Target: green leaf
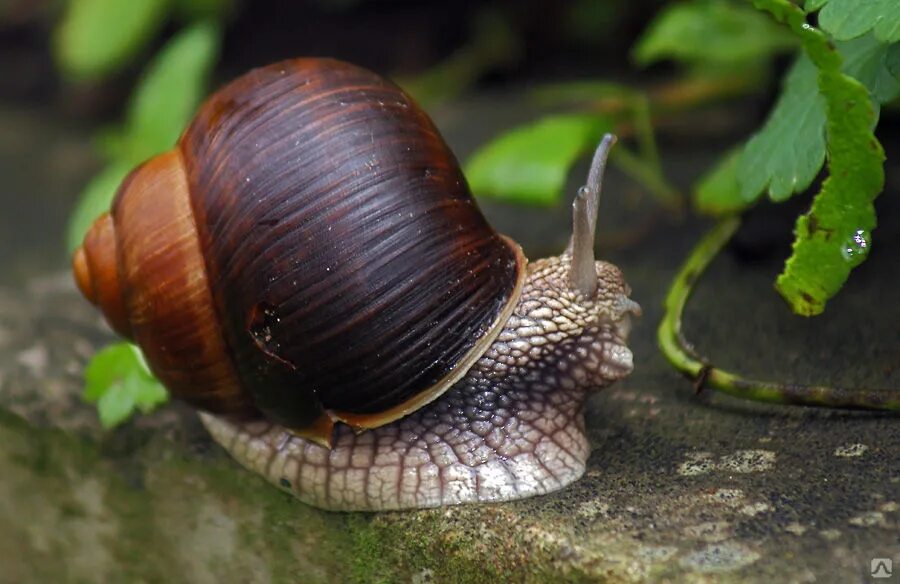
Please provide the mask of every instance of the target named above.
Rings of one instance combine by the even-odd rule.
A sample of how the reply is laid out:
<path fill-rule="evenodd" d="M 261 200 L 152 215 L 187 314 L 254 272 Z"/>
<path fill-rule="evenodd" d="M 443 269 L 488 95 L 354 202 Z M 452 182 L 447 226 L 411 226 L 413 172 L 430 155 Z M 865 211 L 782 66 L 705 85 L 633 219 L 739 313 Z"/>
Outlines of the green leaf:
<path fill-rule="evenodd" d="M 126 120 L 123 157 L 135 165 L 156 154 L 172 147 L 191 118 L 205 91 L 207 80 L 218 54 L 220 32 L 218 27 L 210 22 L 200 22 L 181 32 L 167 43 L 149 66 L 131 100 Z"/>
<path fill-rule="evenodd" d="M 900 4 L 895 0 L 818 0 L 814 2 L 807 2 L 806 11 L 821 9 L 818 15 L 818 25 L 838 40 L 849 40 L 863 35 L 872 30 L 877 40 L 888 43 L 900 41 Z"/>
<path fill-rule="evenodd" d="M 152 377 L 148 379 L 134 375 L 139 379 L 135 386 L 136 390 L 135 401 L 138 408 L 142 413 L 146 414 L 151 412 L 161 405 L 166 403 L 169 399 L 169 395 L 166 389 L 159 381 Z"/>
<path fill-rule="evenodd" d="M 885 57 L 885 65 L 890 73 L 896 78 L 900 80 L 900 43 L 897 43 L 890 46 Z"/>
<path fill-rule="evenodd" d="M 82 398 L 87 402 L 97 404 L 101 423 L 106 428 L 111 428 L 123 422 L 137 410 L 148 413 L 169 399 L 167 392 L 148 370 L 139 349 L 128 343 L 117 343 L 103 349 L 94 356 L 85 371 L 85 387 Z"/>
<path fill-rule="evenodd" d="M 167 15 L 170 0 L 68 0 L 67 10 L 55 33 L 55 52 L 57 60 L 66 73 L 77 78 L 87 78 L 104 76 L 117 70 L 135 56 L 161 28 Z"/>
<path fill-rule="evenodd" d="M 638 64 L 645 65 L 664 59 L 672 59 L 692 64 L 730 65 L 763 60 L 797 45 L 796 38 L 762 14 L 744 3 L 735 3 L 723 0 L 694 0 L 685 2 L 670 4 L 658 14 L 638 41 L 632 53 Z"/>
<path fill-rule="evenodd" d="M 470 159 L 466 167 L 466 175 L 473 190 L 478 195 L 491 196 L 519 203 L 538 205 L 550 205 L 557 202 L 565 185 L 569 169 L 579 156 L 595 147 L 604 133 L 611 130 L 611 124 L 605 117 L 588 114 L 567 114 L 550 116 L 528 125 L 517 128 L 501 136 L 480 149 Z"/>
<path fill-rule="evenodd" d="M 873 200 L 883 189 L 883 150 L 871 131 L 875 117 L 874 108 L 867 98 L 865 86 L 840 73 L 823 71 L 821 84 L 828 100 L 828 125 L 829 175 L 808 213 L 798 218 L 792 255 L 777 280 L 776 287 L 798 314 L 813 315 L 823 312 L 826 301 L 842 287 L 851 269 L 863 261 L 871 248 L 871 232 L 876 224 Z"/>
<path fill-rule="evenodd" d="M 738 165 L 742 150 L 739 146 L 730 151 L 709 171 L 700 178 L 695 188 L 693 201 L 696 209 L 702 213 L 717 216 L 737 213 L 743 210 L 748 206 L 748 202 L 742 197 L 737 175 Z"/>
<path fill-rule="evenodd" d="M 97 407 L 101 424 L 106 429 L 110 429 L 124 422 L 133 414 L 136 409 L 133 374 L 129 374 L 115 387 L 103 394 L 97 402 Z"/>
<path fill-rule="evenodd" d="M 763 127 L 748 141 L 738 163 L 738 177 L 742 196 L 748 203 L 755 200 L 765 191 L 773 201 L 782 201 L 807 188 L 819 172 L 825 159 L 825 102 L 819 91 L 816 68 L 804 53 L 798 60 L 785 78 L 782 93 Z M 900 95 L 900 83 L 890 70 L 891 47 L 875 40 L 871 34 L 861 38 L 836 44 L 839 51 L 845 57 L 843 70 L 865 84 L 877 102 L 886 103 Z"/>
<path fill-rule="evenodd" d="M 785 78 L 781 95 L 765 124 L 747 143 L 738 161 L 737 176 L 741 189 L 741 197 L 748 202 L 753 202 L 765 190 L 774 201 L 782 201 L 809 186 L 824 162 L 825 152 L 824 124 L 825 120 L 824 101 L 819 94 L 816 82 L 817 70 L 807 57 L 801 56 Z"/>
<path fill-rule="evenodd" d="M 69 252 L 73 252 L 81 243 L 88 230 L 95 220 L 103 213 L 109 210 L 113 198 L 120 184 L 130 171 L 133 166 L 128 162 L 116 162 L 111 164 L 93 178 L 84 188 L 80 194 L 76 206 L 69 219 L 66 234 L 66 245 Z"/>
<path fill-rule="evenodd" d="M 873 200 L 883 189 L 884 175 L 883 167 L 884 153 L 871 130 L 875 120 L 875 112 L 864 86 L 841 72 L 823 70 L 820 79 L 821 88 L 826 97 L 828 116 L 827 127 L 829 163 L 829 175 L 808 213 L 798 218 L 792 255 L 777 280 L 776 287 L 798 314 L 813 315 L 823 312 L 826 301 L 842 287 L 851 269 L 863 261 L 871 248 L 871 232 L 876 224 Z"/>
<path fill-rule="evenodd" d="M 850 41 L 835 43 L 836 47 L 844 58 L 843 71 L 864 84 L 878 103 L 886 103 L 896 98 L 900 93 L 900 81 L 890 69 L 890 61 L 892 46 L 879 42 L 871 33 Z"/>
<path fill-rule="evenodd" d="M 871 248 L 871 232 L 876 223 L 873 202 L 884 186 L 884 151 L 872 132 L 877 115 L 868 90 L 862 83 L 842 72 L 842 55 L 833 49 L 828 38 L 817 29 L 806 23 L 804 12 L 786 0 L 756 0 L 757 5 L 771 12 L 778 20 L 788 23 L 802 41 L 805 52 L 818 70 L 817 85 L 826 105 L 826 127 L 829 174 L 808 213 L 798 218 L 792 254 L 775 286 L 796 313 L 809 316 L 821 313 L 827 300 L 841 288 L 851 269 L 863 261 Z"/>
<path fill-rule="evenodd" d="M 107 390 L 117 382 L 118 378 L 128 372 L 127 363 L 131 356 L 131 352 L 128 348 L 126 343 L 119 343 L 106 347 L 94 355 L 85 370 L 84 375 L 85 385 L 82 397 L 87 403 L 97 403 Z M 127 364 L 124 368 L 120 365 L 123 363 Z"/>

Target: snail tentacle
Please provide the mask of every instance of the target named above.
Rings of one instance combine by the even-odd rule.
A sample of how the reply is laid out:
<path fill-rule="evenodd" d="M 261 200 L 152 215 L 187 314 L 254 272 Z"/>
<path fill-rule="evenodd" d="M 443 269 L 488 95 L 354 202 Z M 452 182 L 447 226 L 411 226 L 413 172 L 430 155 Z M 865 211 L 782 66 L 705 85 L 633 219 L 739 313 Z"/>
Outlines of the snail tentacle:
<path fill-rule="evenodd" d="M 608 133 L 603 138 L 597 148 L 593 157 L 586 184 L 579 189 L 573 204 L 573 232 L 569 248 L 572 258 L 570 278 L 571 286 L 590 299 L 597 291 L 597 278 L 594 267 L 595 259 L 594 250 L 597 216 L 603 175 L 610 151 L 617 139 L 614 135 Z"/>

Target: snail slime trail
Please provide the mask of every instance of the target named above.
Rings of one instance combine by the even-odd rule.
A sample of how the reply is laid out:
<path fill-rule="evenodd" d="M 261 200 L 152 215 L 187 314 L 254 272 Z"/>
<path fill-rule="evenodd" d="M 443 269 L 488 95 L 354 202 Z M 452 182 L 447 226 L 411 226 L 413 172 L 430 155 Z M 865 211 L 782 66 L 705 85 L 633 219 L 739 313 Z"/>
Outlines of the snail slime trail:
<path fill-rule="evenodd" d="M 593 256 L 601 172 L 614 138 L 608 135 L 598 148 L 588 179 L 573 205 L 573 240 L 560 256 L 528 261 L 516 243 L 493 230 L 480 212 L 456 160 L 427 115 L 395 84 L 365 69 L 330 59 L 293 59 L 251 71 L 208 97 L 174 149 L 136 168 L 121 186 L 110 211 L 97 220 L 73 259 L 74 276 L 86 298 L 98 306 L 115 330 L 140 345 L 153 372 L 175 396 L 194 405 L 213 437 L 243 465 L 309 504 L 335 510 L 381 510 L 516 499 L 558 490 L 582 476 L 589 453 L 582 412 L 585 397 L 631 372 L 632 356 L 626 345 L 631 316 L 641 313 L 619 269 Z"/>

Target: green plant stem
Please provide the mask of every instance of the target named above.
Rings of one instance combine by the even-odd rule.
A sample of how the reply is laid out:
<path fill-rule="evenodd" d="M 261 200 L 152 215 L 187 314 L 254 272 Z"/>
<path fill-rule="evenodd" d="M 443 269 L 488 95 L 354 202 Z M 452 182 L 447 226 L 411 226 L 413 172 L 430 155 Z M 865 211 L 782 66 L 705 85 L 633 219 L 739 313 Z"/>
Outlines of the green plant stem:
<path fill-rule="evenodd" d="M 612 164 L 624 172 L 631 178 L 640 184 L 667 208 L 680 214 L 683 210 L 685 201 L 681 194 L 666 180 L 657 164 L 652 159 L 648 160 L 638 156 L 623 146 L 619 146 L 610 159 Z"/>
<path fill-rule="evenodd" d="M 701 239 L 682 266 L 670 287 L 665 300 L 665 313 L 658 329 L 658 344 L 663 353 L 672 365 L 694 382 L 698 392 L 707 386 L 739 398 L 762 402 L 851 409 L 884 410 L 900 411 L 900 391 L 893 389 L 875 391 L 752 380 L 715 367 L 705 358 L 696 353 L 691 344 L 684 338 L 681 327 L 682 313 L 697 281 L 712 260 L 730 239 L 741 223 L 738 217 L 732 216 L 722 220 Z"/>

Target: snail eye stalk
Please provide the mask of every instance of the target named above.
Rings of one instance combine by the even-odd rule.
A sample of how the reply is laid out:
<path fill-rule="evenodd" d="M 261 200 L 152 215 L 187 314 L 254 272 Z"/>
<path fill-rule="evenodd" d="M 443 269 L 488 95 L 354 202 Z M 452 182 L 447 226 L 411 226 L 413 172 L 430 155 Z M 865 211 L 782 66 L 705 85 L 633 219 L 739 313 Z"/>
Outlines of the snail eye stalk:
<path fill-rule="evenodd" d="M 571 265 L 569 279 L 571 287 L 589 298 L 594 296 L 597 286 L 597 278 L 594 265 L 595 261 L 594 248 L 598 207 L 603 175 L 610 151 L 617 139 L 613 134 L 606 133 L 595 151 L 586 184 L 579 188 L 573 204 L 573 232 L 569 247 L 571 254 Z"/>

